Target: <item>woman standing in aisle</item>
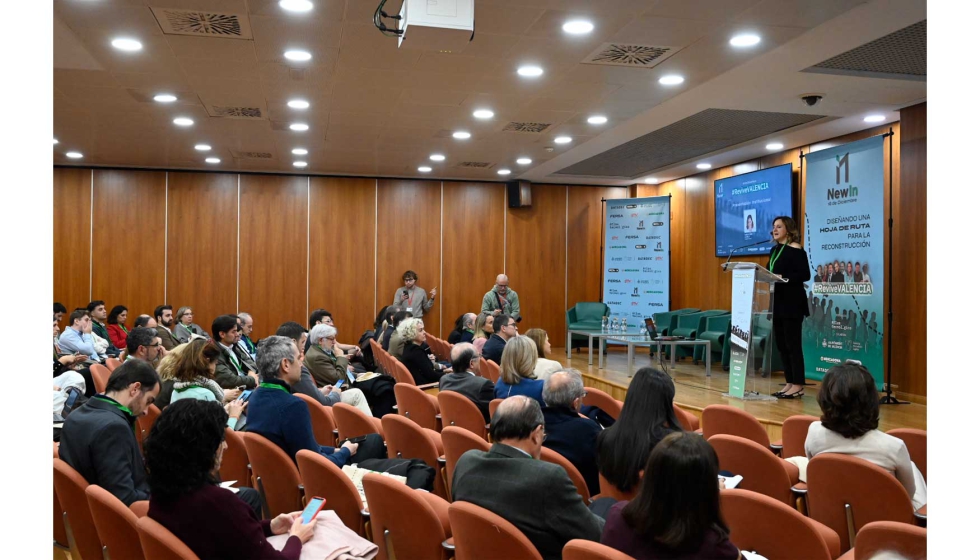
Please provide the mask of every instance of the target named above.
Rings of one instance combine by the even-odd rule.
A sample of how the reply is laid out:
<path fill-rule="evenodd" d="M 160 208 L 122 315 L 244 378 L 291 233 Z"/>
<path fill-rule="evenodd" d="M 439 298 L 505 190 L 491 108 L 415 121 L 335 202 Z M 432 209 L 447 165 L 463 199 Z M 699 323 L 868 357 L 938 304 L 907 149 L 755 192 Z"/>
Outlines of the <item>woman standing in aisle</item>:
<path fill-rule="evenodd" d="M 804 283 L 812 278 L 806 252 L 801 248 L 799 230 L 795 221 L 789 216 L 781 216 L 774 219 L 772 233 L 775 244 L 770 253 L 768 270 L 789 282 L 776 284 L 773 296 L 773 336 L 783 364 L 786 384 L 782 390 L 772 394 L 778 398 L 789 399 L 802 397 L 804 393 L 804 361 L 802 345 L 802 326 L 804 318 L 809 314 Z"/>

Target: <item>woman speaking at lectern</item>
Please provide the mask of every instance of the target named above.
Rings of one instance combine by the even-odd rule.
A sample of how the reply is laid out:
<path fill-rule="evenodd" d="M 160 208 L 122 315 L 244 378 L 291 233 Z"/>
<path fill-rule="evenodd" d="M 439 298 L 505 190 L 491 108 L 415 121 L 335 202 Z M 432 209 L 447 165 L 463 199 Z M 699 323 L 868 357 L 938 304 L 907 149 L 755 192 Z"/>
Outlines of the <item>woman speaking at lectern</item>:
<path fill-rule="evenodd" d="M 773 308 L 773 336 L 782 361 L 786 380 L 784 388 L 772 395 L 784 399 L 802 397 L 804 392 L 804 361 L 802 345 L 802 324 L 805 317 L 809 314 L 805 289 L 803 283 L 810 280 L 811 276 L 807 255 L 800 245 L 800 235 L 796 222 L 789 216 L 780 216 L 773 220 L 772 235 L 775 244 L 771 251 L 767 268 L 774 274 L 789 281 L 775 284 Z"/>

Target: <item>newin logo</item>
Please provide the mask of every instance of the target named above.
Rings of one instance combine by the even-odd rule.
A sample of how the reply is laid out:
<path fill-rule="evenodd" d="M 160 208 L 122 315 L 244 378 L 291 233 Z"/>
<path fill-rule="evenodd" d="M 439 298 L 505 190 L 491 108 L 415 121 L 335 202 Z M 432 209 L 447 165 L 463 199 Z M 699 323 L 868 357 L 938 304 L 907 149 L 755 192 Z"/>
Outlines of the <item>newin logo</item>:
<path fill-rule="evenodd" d="M 855 201 L 859 193 L 859 188 L 849 184 L 849 152 L 841 156 L 836 156 L 837 165 L 836 170 L 836 185 L 841 186 L 841 170 L 843 169 L 844 188 L 832 188 L 827 190 L 827 201 L 837 201 L 836 204 L 851 202 Z"/>

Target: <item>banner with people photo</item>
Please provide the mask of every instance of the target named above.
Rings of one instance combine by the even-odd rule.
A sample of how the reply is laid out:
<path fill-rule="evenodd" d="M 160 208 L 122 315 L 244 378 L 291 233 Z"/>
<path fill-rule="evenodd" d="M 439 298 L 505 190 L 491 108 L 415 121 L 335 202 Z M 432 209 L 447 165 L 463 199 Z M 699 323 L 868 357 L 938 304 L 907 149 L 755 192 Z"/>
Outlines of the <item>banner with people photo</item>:
<path fill-rule="evenodd" d="M 645 323 L 644 319 L 655 313 L 669 311 L 670 284 L 670 196 L 606 200 L 606 215 L 603 301 L 610 307 L 610 316 L 626 319 L 628 332 L 635 335 Z"/>
<path fill-rule="evenodd" d="M 804 247 L 808 255 L 812 278 L 807 287 L 810 315 L 804 322 L 803 331 L 806 378 L 820 380 L 830 367 L 851 359 L 860 361 L 870 370 L 880 388 L 883 384 L 884 369 L 883 336 L 886 319 L 884 309 L 884 234 L 887 227 L 884 211 L 884 150 L 882 135 L 808 154 L 806 158 L 806 214 L 803 235 Z"/>

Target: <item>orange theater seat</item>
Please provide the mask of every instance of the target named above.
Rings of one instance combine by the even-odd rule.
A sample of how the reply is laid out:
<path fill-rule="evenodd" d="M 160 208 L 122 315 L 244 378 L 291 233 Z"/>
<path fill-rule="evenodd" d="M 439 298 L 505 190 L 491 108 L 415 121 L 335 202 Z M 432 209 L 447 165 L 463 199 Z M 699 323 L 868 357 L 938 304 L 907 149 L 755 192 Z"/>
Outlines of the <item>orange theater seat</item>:
<path fill-rule="evenodd" d="M 298 470 L 293 460 L 279 447 L 261 435 L 247 431 L 244 435 L 245 448 L 256 480 L 257 488 L 262 498 L 263 509 L 267 518 L 272 519 L 280 514 L 303 510 L 303 494 Z"/>
<path fill-rule="evenodd" d="M 89 485 L 85 491 L 95 526 L 109 558 L 140 560 L 144 557 L 137 526 L 138 516 L 123 504 L 120 500 L 104 489 L 95 485 Z"/>
<path fill-rule="evenodd" d="M 450 505 L 449 514 L 455 545 L 455 560 L 542 560 L 542 557 L 530 540 L 516 527 L 504 518 L 490 511 L 470 503 L 459 501 Z"/>

